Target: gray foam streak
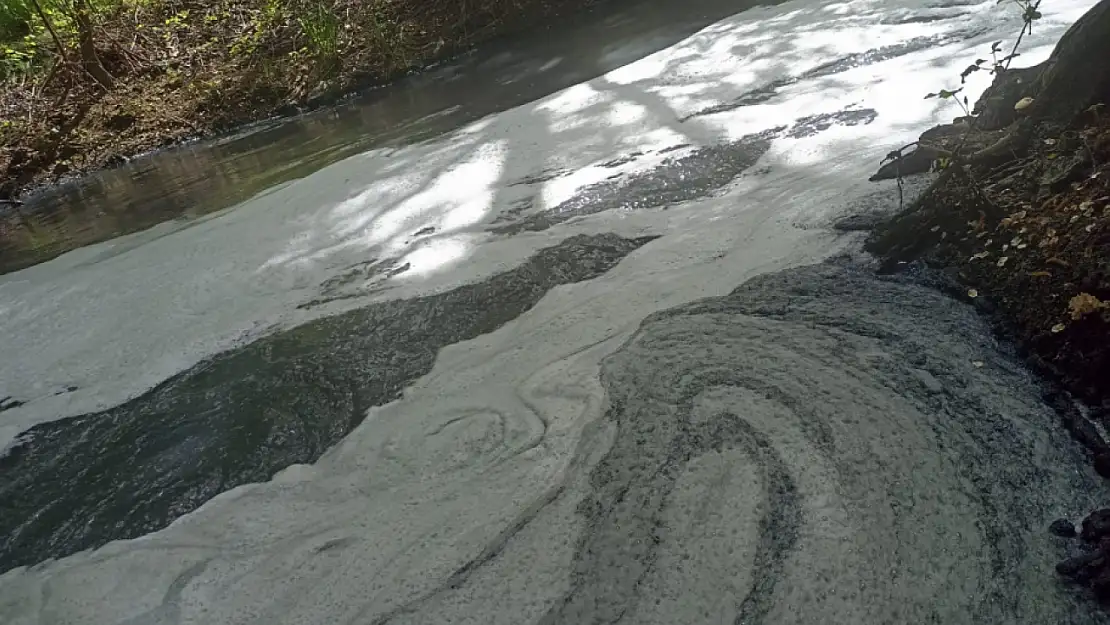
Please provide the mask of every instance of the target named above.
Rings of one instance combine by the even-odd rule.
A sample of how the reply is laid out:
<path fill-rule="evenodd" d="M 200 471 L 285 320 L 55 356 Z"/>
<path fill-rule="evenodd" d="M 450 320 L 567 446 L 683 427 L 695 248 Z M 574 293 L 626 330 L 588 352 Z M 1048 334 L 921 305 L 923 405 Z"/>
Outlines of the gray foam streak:
<path fill-rule="evenodd" d="M 551 624 L 715 622 L 738 623 L 1049 623 L 1094 622 L 1102 618 L 1061 590 L 1050 572 L 1058 547 L 1043 529 L 1054 517 L 1087 506 L 1098 487 L 1024 371 L 998 349 L 973 311 L 925 288 L 883 280 L 849 269 L 825 264 L 759 277 L 728 295 L 649 316 L 629 343 L 603 363 L 603 379 L 613 405 L 607 416 L 619 433 L 609 453 L 593 470 L 580 510 L 586 520 L 571 572 L 572 587 L 541 622 Z M 741 482 L 750 499 L 736 498 L 724 484 Z M 703 480 L 711 469 L 716 486 Z"/>
<path fill-rule="evenodd" d="M 762 276 L 727 294 L 650 315 L 624 346 L 603 360 L 601 375 L 611 404 L 605 416 L 588 427 L 563 479 L 514 519 L 477 555 L 420 594 L 366 621 L 381 625 L 477 622 L 535 622 L 548 625 L 715 623 L 1107 623 L 1100 609 L 1056 583 L 1052 566 L 1065 547 L 1045 529 L 1053 518 L 1086 509 L 1103 490 L 1023 369 L 997 345 L 973 310 L 931 289 L 827 263 Z"/>
<path fill-rule="evenodd" d="M 521 265 L 477 283 L 423 297 L 383 302 L 299 326 L 216 356 L 185 371 L 135 399 L 105 411 L 42 424 L 31 429 L 0 461 L 0 572 L 158 530 L 222 492 L 247 483 L 265 481 L 289 465 L 312 462 L 359 424 L 370 407 L 396 400 L 404 387 L 432 369 L 439 348 L 495 330 L 529 310 L 553 287 L 598 277 L 653 237 L 627 239 L 611 234 L 574 236 L 538 252 Z"/>

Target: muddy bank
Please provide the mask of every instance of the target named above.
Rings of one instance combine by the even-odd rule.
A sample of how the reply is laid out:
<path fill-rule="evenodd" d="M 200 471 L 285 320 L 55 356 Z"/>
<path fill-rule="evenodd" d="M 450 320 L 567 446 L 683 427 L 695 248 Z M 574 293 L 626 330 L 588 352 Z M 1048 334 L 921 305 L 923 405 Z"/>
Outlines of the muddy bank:
<path fill-rule="evenodd" d="M 1093 9 L 1063 37 L 1051 58 L 1040 66 L 1001 73 L 976 106 L 978 118 L 934 129 L 923 135 L 916 159 L 901 162 L 903 173 L 927 168 L 936 157 L 951 157 L 954 162 L 925 193 L 900 214 L 875 228 L 866 246 L 894 270 L 916 260 L 943 269 L 967 286 L 967 296 L 989 313 L 1035 367 L 1094 408 L 1096 418 L 1104 417 L 1110 396 L 1110 303 L 1110 191 L 1110 70 L 1102 61 L 1110 51 L 1110 2 L 1103 1 Z M 1082 89 L 1064 78 L 1082 76 Z M 890 164 L 875 177 L 893 177 Z M 972 147 L 953 157 L 955 144 Z"/>
<path fill-rule="evenodd" d="M 554 22 L 587 13 L 606 0 L 488 0 L 472 3 L 438 2 L 333 2 L 329 0 L 266 3 L 249 0 L 230 0 L 223 2 L 152 2 L 98 16 L 98 53 L 115 81 L 107 89 L 86 74 L 65 69 L 32 68 L 27 76 L 0 84 L 0 198 L 14 197 L 34 188 L 123 163 L 133 156 L 263 120 L 333 104 L 348 94 L 383 84 L 493 40 L 532 29 L 542 34 Z M 325 28 L 326 40 L 314 35 L 312 28 Z M 308 18 L 316 14 L 323 22 L 312 25 Z"/>
<path fill-rule="evenodd" d="M 1045 395 L 1076 440 L 1083 444 L 1098 474 L 1110 478 L 1110 447 L 1103 434 L 1110 423 L 1110 232 L 1110 68 L 1104 64 L 1110 52 L 1110 2 L 1100 2 L 1063 36 L 1049 60 L 1038 66 L 1001 72 L 974 107 L 975 116 L 925 132 L 912 155 L 884 165 L 873 180 L 926 170 L 940 159 L 949 161 L 936 181 L 904 211 L 874 228 L 866 247 L 883 259 L 887 271 L 896 272 L 922 264 L 941 270 L 960 285 L 954 295 L 973 304 L 991 319 L 996 332 L 1014 342 L 1027 363 L 1059 389 Z M 1099 601 L 1110 602 L 1110 544 L 1104 524 L 1110 512 L 1100 510 L 1083 521 L 1083 547 L 1072 546 L 1072 556 L 1058 565 L 1059 574 L 1092 588 Z M 1075 533 L 1069 521 L 1062 520 L 1053 528 L 1063 535 Z"/>

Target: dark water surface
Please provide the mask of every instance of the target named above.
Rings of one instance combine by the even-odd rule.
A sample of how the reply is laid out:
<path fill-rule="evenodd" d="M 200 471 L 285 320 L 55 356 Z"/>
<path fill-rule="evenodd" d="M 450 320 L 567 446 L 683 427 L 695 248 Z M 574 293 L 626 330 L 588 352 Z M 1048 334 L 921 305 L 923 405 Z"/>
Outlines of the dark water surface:
<path fill-rule="evenodd" d="M 0 462 L 0 572 L 158 530 L 218 494 L 241 484 L 264 481 L 291 464 L 311 463 L 363 421 L 368 409 L 396 399 L 403 388 L 431 370 L 440 348 L 495 330 L 532 307 L 554 286 L 598 277 L 653 237 L 629 240 L 613 235 L 580 235 L 540 251 L 520 266 L 482 281 L 431 296 L 385 302 L 316 321 L 216 356 L 177 375 L 135 399 L 109 410 L 37 425 Z"/>
<path fill-rule="evenodd" d="M 159 152 L 29 197 L 20 214 L 0 211 L 0 273 L 46 260 L 74 248 L 145 229 L 168 220 L 201 216 L 239 203 L 278 184 L 306 176 L 330 164 L 372 148 L 408 144 L 425 140 L 490 114 L 512 108 L 605 73 L 671 45 L 718 20 L 764 2 L 716 0 L 615 0 L 541 31 L 503 39 L 477 51 L 356 98 L 343 105 L 281 121 L 264 123 L 238 134 Z"/>

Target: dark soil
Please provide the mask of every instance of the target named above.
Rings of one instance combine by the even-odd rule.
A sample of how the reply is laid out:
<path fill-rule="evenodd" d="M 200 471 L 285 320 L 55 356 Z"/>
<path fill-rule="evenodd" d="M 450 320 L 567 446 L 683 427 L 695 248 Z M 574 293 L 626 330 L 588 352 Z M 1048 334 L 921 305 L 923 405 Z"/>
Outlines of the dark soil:
<path fill-rule="evenodd" d="M 1074 524 L 1069 520 L 1061 518 L 1052 523 L 1049 528 L 1050 532 L 1058 536 L 1066 538 L 1071 538 L 1077 535 Z"/>
<path fill-rule="evenodd" d="M 1001 72 L 974 108 L 979 117 L 926 131 L 920 142 L 930 150 L 936 138 L 963 134 L 976 151 L 953 154 L 952 163 L 910 207 L 873 230 L 867 248 L 884 260 L 888 271 L 917 260 L 945 270 L 968 286 L 968 296 L 990 311 L 1036 368 L 1089 405 L 1100 409 L 1110 398 L 1110 272 L 1110 94 L 1110 65 L 1091 69 L 1089 55 L 1110 52 L 1110 0 L 1102 0 L 1068 31 L 1048 61 L 1033 68 Z M 1083 89 L 1059 81 L 1078 66 L 1085 68 Z"/>
<path fill-rule="evenodd" d="M 947 171 L 919 202 L 915 210 L 877 228 L 868 246 L 886 260 L 888 269 L 918 259 L 951 272 L 969 287 L 971 295 L 982 298 L 1036 368 L 1061 382 L 1066 389 L 1096 407 L 1110 398 L 1110 309 L 1105 302 L 1110 301 L 1110 117 L 1105 115 L 1077 129 L 1037 139 L 1027 155 L 991 172 Z"/>

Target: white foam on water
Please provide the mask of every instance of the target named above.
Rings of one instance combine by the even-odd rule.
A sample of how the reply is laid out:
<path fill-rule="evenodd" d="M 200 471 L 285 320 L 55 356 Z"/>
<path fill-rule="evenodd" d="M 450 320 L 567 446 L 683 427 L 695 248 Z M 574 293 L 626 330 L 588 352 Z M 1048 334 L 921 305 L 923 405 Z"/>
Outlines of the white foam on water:
<path fill-rule="evenodd" d="M 958 84 L 960 71 L 998 39 L 1013 40 L 1021 20 L 992 1 L 936 9 L 912 0 L 825 2 L 799 0 L 734 15 L 657 54 L 538 101 L 484 119 L 431 142 L 358 155 L 204 220 L 90 246 L 0 279 L 0 392 L 28 402 L 0 415 L 0 449 L 33 424 L 118 404 L 212 354 L 265 333 L 368 302 L 442 290 L 509 268 L 535 251 L 579 232 L 663 235 L 596 280 L 554 288 L 536 307 L 494 333 L 443 349 L 432 372 L 406 391 L 403 400 L 373 410 L 366 421 L 312 467 L 290 468 L 276 481 L 227 491 L 159 533 L 0 576 L 0 610 L 6 623 L 365 623 L 431 585 L 560 479 L 587 423 L 597 420 L 606 403 L 597 376 L 599 360 L 625 341 L 647 314 L 698 298 L 725 293 L 753 275 L 826 258 L 854 241 L 820 227 L 875 186 L 865 181 L 886 152 L 960 113 L 950 103 L 922 99 L 925 93 Z M 876 109 L 872 124 L 833 128 L 806 139 L 777 139 L 756 166 L 717 196 L 662 210 L 611 211 L 511 237 L 488 235 L 486 226 L 526 195 L 539 198 L 531 213 L 548 209 L 613 173 L 641 171 L 679 153 L 657 153 L 676 145 L 707 146 L 846 107 Z M 547 554 L 506 583 L 515 601 L 496 616 L 508 623 L 526 622 L 559 588 L 573 541 L 572 529 L 552 527 L 531 552 Z M 961 32 L 973 35 L 861 67 L 785 85 L 765 103 L 679 120 L 775 80 L 795 76 L 852 54 L 926 37 L 944 38 Z M 387 290 L 306 311 L 296 307 L 319 296 L 321 283 L 373 258 L 394 258 L 411 268 L 387 280 Z M 1093 1 L 1053 0 L 1025 45 L 1024 65 L 1046 58 L 1053 42 Z M 487 453 L 466 443 L 499 419 L 525 435 L 546 422 L 542 444 Z M 337 536 L 354 542 L 334 555 L 316 549 Z M 972 74 L 967 90 L 972 100 L 990 78 Z M 615 168 L 602 164 L 637 150 L 645 154 Z M 442 427 L 462 411 L 474 415 L 456 429 Z M 512 184 L 547 171 L 561 175 L 529 184 Z M 936 21 L 895 23 L 899 17 L 940 16 Z"/>

